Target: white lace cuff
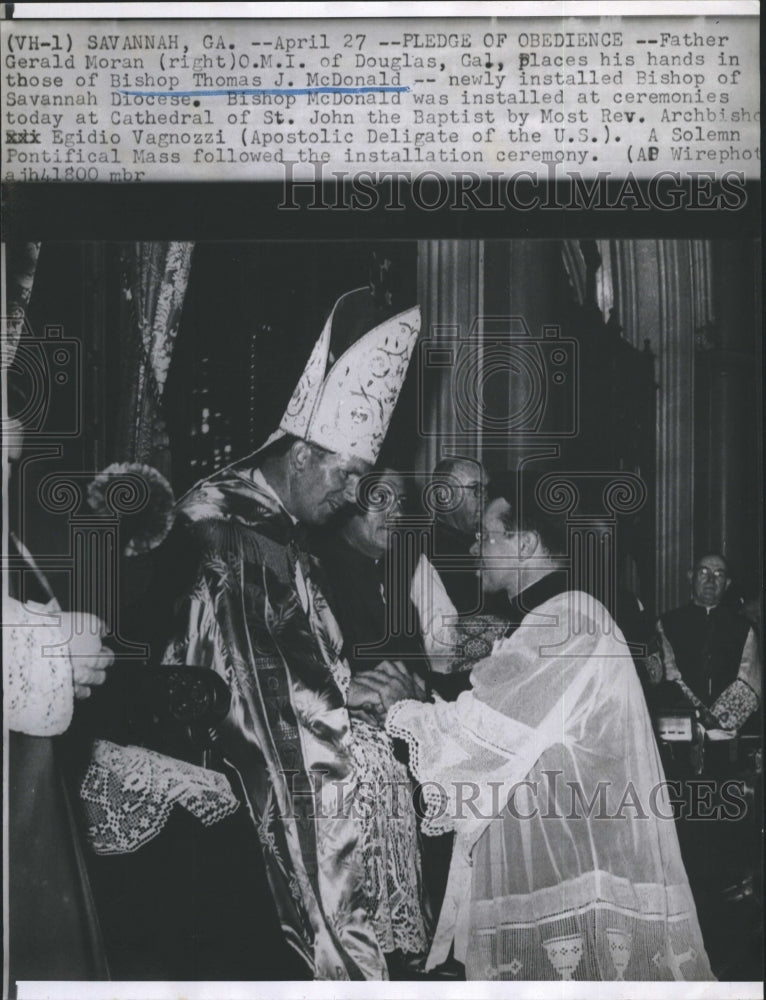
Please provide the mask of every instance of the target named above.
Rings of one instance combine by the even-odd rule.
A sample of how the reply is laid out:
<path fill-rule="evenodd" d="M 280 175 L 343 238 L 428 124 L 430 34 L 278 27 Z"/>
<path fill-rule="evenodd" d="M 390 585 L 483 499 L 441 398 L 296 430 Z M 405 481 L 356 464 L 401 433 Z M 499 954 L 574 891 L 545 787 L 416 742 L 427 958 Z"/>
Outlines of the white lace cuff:
<path fill-rule="evenodd" d="M 224 775 L 137 746 L 122 746 L 98 739 L 94 744 L 92 759 L 81 786 L 81 794 L 88 820 L 88 839 L 95 853 L 104 855 L 132 853 L 158 835 L 165 826 L 174 805 L 183 806 L 207 827 L 231 814 L 238 808 L 238 801 Z"/>
<path fill-rule="evenodd" d="M 449 830 L 461 831 L 470 847 L 487 821 L 501 812 L 514 783 L 523 779 L 534 762 L 553 740 L 552 732 L 561 729 L 561 710 L 555 707 L 537 728 L 530 727 L 493 708 L 476 697 L 473 692 L 462 692 L 453 703 L 436 698 L 432 704 L 405 699 L 393 705 L 387 715 L 385 727 L 390 736 L 404 739 L 408 744 L 410 769 L 421 785 L 420 793 L 426 808 L 421 830 L 428 835 L 436 835 Z"/>
<path fill-rule="evenodd" d="M 435 718 L 436 705 L 423 703 L 410 699 L 404 699 L 394 704 L 387 713 L 385 728 L 390 737 L 404 740 L 408 746 L 410 770 L 420 785 L 420 793 L 425 807 L 422 823 L 423 834 L 435 836 L 455 829 L 454 817 L 449 815 L 449 792 L 435 777 L 427 763 L 427 747 L 435 745 L 440 734 L 439 720 Z M 426 734 L 434 738 L 428 742 Z M 439 698 L 439 705 L 446 704 Z"/>
<path fill-rule="evenodd" d="M 9 729 L 33 736 L 48 737 L 64 733 L 73 719 L 74 689 L 67 633 L 61 623 L 60 610 L 54 602 L 46 606 L 29 601 L 25 604 L 4 596 L 2 633 L 5 719 Z"/>

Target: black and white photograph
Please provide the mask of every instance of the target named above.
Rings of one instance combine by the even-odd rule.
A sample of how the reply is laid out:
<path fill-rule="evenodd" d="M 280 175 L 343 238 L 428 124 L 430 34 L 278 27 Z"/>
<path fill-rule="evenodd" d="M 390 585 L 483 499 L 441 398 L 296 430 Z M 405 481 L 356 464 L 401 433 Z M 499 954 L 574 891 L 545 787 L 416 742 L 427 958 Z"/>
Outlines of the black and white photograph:
<path fill-rule="evenodd" d="M 395 996 L 571 996 L 658 997 L 761 997 L 763 974 L 762 590 L 763 586 L 762 264 L 758 181 L 734 161 L 731 172 L 656 181 L 646 172 L 622 186 L 570 174 L 508 182 L 482 167 L 471 186 L 443 167 L 448 182 L 342 178 L 322 166 L 249 182 L 239 174 L 130 183 L 54 183 L 18 170 L 63 170 L 119 138 L 44 142 L 16 130 L 3 163 L 3 548 L 4 998 L 326 996 L 318 990 L 382 983 Z M 515 30 L 521 74 L 589 43 L 619 47 L 614 19 L 574 18 L 592 34 L 531 43 L 508 18 L 444 18 L 439 41 L 406 21 L 409 60 L 451 47 L 465 53 Z M 736 60 L 709 18 L 695 17 L 688 49 L 735 85 Z M 357 102 L 326 128 L 356 129 L 362 97 L 407 96 L 408 84 L 321 84 L 308 92 L 347 93 Z M 188 108 L 225 98 L 244 122 L 243 95 L 283 95 L 252 80 L 217 84 Z M 431 132 L 414 141 L 384 99 L 364 121 L 396 119 L 378 149 L 433 148 Z M 34 129 L 31 93 L 17 80 L 3 129 Z M 47 71 L 17 38 L 3 22 L 16 73 Z M 528 112 L 497 108 L 465 78 L 464 92 L 482 94 L 483 125 Z M 294 59 L 327 59 L 313 21 Z M 199 59 L 232 34 L 212 27 Z M 508 94 L 495 54 L 488 86 Z M 618 100 L 599 119 L 622 130 Z M 684 51 L 658 29 L 657 50 Z M 107 24 L 88 22 L 94 39 L 111 38 Z M 529 147 L 521 132 L 502 147 L 518 152 Z M 147 19 L 125 38 L 149 38 Z"/>

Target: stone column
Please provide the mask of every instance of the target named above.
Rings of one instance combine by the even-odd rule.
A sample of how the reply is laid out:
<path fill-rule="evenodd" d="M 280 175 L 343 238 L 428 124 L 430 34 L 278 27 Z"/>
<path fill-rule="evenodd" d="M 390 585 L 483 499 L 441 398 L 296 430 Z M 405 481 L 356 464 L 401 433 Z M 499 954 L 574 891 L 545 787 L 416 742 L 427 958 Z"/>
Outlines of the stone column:
<path fill-rule="evenodd" d="M 714 241 L 711 246 L 710 282 L 712 310 L 697 332 L 697 447 L 695 533 L 696 552 L 723 551 L 729 560 L 734 579 L 752 596 L 760 587 L 761 493 L 761 442 L 760 349 L 758 333 L 758 254 L 752 245 L 739 241 Z"/>
<path fill-rule="evenodd" d="M 655 606 L 659 612 L 675 606 L 686 599 L 688 587 L 685 574 L 693 556 L 694 494 L 694 332 L 698 314 L 693 305 L 693 274 L 698 274 L 690 241 L 639 240 L 615 242 L 612 247 L 615 305 L 626 339 L 636 347 L 643 347 L 647 340 L 656 358 L 657 398 L 655 520 Z"/>
<path fill-rule="evenodd" d="M 454 394 L 453 374 L 460 343 L 465 342 L 476 320 L 483 312 L 484 280 L 484 242 L 479 240 L 420 241 L 418 249 L 418 298 L 422 312 L 422 331 L 416 363 L 419 370 L 419 439 L 416 451 L 416 469 L 422 473 L 429 473 L 440 458 L 455 451 L 477 459 L 481 452 L 481 436 L 480 427 L 461 435 L 458 425 Z"/>

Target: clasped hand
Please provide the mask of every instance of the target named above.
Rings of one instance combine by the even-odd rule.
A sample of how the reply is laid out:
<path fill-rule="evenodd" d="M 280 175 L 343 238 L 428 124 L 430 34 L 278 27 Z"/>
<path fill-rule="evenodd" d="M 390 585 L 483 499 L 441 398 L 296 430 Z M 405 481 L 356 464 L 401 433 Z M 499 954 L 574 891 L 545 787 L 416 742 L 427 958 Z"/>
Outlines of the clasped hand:
<path fill-rule="evenodd" d="M 92 687 L 102 685 L 106 679 L 106 670 L 114 661 L 114 652 L 102 644 L 102 637 L 105 630 L 104 624 L 96 615 L 80 612 L 61 612 L 62 624 L 69 632 L 69 647 L 75 696 L 78 700 L 90 697 Z"/>
<path fill-rule="evenodd" d="M 424 681 L 416 674 L 407 669 L 400 661 L 384 660 L 373 669 L 354 674 L 351 679 L 348 696 L 348 708 L 352 715 L 376 726 L 382 726 L 389 708 L 398 701 L 406 699 L 426 700 L 426 687 Z"/>

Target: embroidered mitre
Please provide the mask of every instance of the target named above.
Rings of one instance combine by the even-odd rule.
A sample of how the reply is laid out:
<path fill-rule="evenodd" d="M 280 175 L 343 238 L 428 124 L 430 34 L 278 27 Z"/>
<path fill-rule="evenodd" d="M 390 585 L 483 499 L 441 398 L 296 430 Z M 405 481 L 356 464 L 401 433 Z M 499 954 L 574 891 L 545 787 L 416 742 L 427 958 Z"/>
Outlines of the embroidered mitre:
<path fill-rule="evenodd" d="M 364 287 L 345 294 L 336 303 L 313 350 L 279 425 L 279 431 L 299 437 L 334 452 L 357 457 L 374 464 L 380 451 L 392 413 L 400 393 L 420 328 L 420 309 L 416 306 L 379 323 L 356 340 L 334 361 L 331 349 L 335 327 L 341 312 L 352 313 L 371 299 L 369 288 Z"/>

